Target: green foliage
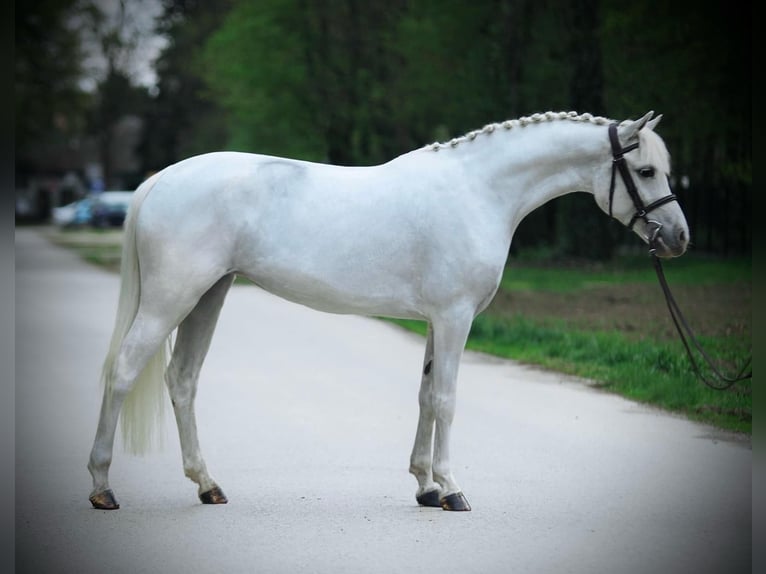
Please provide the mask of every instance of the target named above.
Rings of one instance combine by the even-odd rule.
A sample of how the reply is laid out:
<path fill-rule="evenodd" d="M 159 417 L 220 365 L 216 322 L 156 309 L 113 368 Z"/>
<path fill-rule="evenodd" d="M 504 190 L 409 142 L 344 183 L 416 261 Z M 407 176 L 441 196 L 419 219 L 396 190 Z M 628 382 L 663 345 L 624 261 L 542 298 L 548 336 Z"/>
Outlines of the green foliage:
<path fill-rule="evenodd" d="M 303 44 L 299 35 L 290 20 L 289 8 L 293 3 L 282 0 L 263 3 L 244 2 L 235 6 L 222 25 L 210 38 L 203 53 L 204 74 L 209 86 L 222 105 L 229 113 L 229 148 L 320 160 L 324 154 L 323 143 L 310 96 L 312 90 L 305 80 L 307 72 L 303 56 L 309 47 Z"/>

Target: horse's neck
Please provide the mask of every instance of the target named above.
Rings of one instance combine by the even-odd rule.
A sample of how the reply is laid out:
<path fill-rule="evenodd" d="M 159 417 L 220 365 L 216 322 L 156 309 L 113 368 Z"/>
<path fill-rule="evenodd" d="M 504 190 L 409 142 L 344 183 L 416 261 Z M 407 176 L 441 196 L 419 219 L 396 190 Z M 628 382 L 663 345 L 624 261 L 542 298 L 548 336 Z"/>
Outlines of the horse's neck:
<path fill-rule="evenodd" d="M 471 178 L 480 182 L 484 193 L 488 193 L 496 200 L 505 205 L 514 226 L 533 210 L 559 196 L 576 191 L 592 192 L 593 171 L 599 161 L 604 160 L 607 143 L 606 130 L 596 125 L 562 120 L 513 128 L 509 130 L 499 127 L 492 133 L 480 135 L 473 140 L 460 143 L 456 147 L 443 150 L 445 154 L 455 153 Z"/>

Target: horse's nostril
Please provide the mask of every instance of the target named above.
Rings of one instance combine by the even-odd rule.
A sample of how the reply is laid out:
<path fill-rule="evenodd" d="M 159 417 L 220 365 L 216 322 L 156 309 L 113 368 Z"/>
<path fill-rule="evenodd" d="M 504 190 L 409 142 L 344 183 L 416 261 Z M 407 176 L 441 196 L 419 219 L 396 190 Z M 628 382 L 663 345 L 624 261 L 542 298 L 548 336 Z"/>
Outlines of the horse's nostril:
<path fill-rule="evenodd" d="M 685 230 L 681 230 L 679 234 L 679 240 L 681 244 L 687 243 L 686 242 L 686 234 Z"/>

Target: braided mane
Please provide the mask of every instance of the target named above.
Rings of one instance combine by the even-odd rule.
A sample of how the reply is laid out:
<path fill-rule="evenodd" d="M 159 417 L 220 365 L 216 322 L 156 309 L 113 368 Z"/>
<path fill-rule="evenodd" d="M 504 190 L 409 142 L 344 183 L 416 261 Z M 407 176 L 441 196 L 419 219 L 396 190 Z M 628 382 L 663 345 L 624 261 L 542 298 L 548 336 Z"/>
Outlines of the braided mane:
<path fill-rule="evenodd" d="M 563 112 L 555 112 L 549 111 L 544 113 L 536 113 L 531 115 L 496 123 L 487 124 L 483 128 L 471 131 L 461 136 L 454 138 L 447 142 L 436 142 L 426 145 L 422 149 L 433 151 L 454 148 L 465 142 L 474 141 L 478 136 L 492 133 L 496 130 L 509 130 L 552 121 L 568 121 L 586 123 L 591 123 L 597 125 L 608 125 L 616 121 L 600 116 L 594 116 L 589 113 L 579 114 L 575 111 Z M 650 129 L 643 129 L 638 132 L 640 144 L 639 148 L 642 160 L 655 166 L 666 174 L 670 174 L 670 165 L 669 154 L 661 138 Z M 631 122 L 626 120 L 620 124 Z"/>
<path fill-rule="evenodd" d="M 448 142 L 444 143 L 437 142 L 424 146 L 426 150 L 439 151 L 440 149 L 453 148 L 466 141 L 472 141 L 481 134 L 490 134 L 496 130 L 504 129 L 509 130 L 514 128 L 525 127 L 532 124 L 561 120 L 591 123 L 598 125 L 607 125 L 614 121 L 600 116 L 594 116 L 589 113 L 579 114 L 573 111 L 567 112 L 553 112 L 549 111 L 544 113 L 536 113 L 532 115 L 497 123 L 486 124 L 483 128 L 471 131 L 461 136 L 452 139 Z"/>

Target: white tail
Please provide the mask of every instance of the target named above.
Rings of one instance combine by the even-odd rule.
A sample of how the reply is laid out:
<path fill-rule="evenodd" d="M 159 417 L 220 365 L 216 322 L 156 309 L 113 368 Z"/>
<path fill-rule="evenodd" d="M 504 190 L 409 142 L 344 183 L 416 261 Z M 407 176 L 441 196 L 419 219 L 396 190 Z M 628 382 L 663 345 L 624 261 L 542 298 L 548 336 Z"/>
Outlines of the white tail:
<path fill-rule="evenodd" d="M 135 454 L 144 454 L 155 442 L 156 429 L 162 426 L 165 410 L 164 376 L 170 353 L 171 344 L 169 338 L 160 347 L 139 376 L 133 388 L 124 401 L 121 413 L 121 426 L 126 450 Z M 110 401 L 114 382 L 114 362 L 124 339 L 133 323 L 138 309 L 141 296 L 140 268 L 136 244 L 136 223 L 139 210 L 145 198 L 161 174 L 156 174 L 143 183 L 137 189 L 125 221 L 121 263 L 121 285 L 116 320 L 108 352 L 102 370 L 102 382 Z"/>

